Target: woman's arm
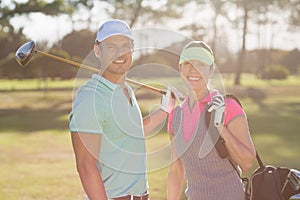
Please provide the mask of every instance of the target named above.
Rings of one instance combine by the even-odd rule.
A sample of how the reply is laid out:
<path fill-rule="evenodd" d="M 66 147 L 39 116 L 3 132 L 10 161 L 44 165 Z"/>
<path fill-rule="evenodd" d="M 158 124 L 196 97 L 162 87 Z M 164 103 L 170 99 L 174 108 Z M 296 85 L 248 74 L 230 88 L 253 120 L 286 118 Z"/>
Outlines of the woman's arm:
<path fill-rule="evenodd" d="M 97 167 L 97 163 L 99 156 L 101 140 L 101 136 L 98 134 L 94 134 L 82 133 L 72 132 L 71 135 L 74 152 L 75 154 L 77 170 L 79 174 L 83 187 L 85 191 L 88 196 L 89 200 L 95 200 L 100 199 L 107 200 L 107 198 L 103 182 L 101 176 Z"/>
<path fill-rule="evenodd" d="M 171 164 L 169 171 L 167 183 L 167 199 L 170 200 L 180 200 L 181 195 L 185 179 L 184 170 L 183 164 L 182 163 L 180 159 L 178 158 L 176 161 Z M 174 156 L 175 155 L 174 148 L 172 152 Z M 171 137 L 171 141 L 173 139 L 172 135 Z"/>
<path fill-rule="evenodd" d="M 236 164 L 238 164 L 244 172 L 246 172 L 251 169 L 253 162 L 254 158 L 255 160 L 256 153 L 254 145 L 250 135 L 248 124 L 246 117 L 241 115 L 232 120 L 227 126 L 220 126 L 218 129 L 221 135 L 225 141 L 225 145 L 230 156 Z"/>

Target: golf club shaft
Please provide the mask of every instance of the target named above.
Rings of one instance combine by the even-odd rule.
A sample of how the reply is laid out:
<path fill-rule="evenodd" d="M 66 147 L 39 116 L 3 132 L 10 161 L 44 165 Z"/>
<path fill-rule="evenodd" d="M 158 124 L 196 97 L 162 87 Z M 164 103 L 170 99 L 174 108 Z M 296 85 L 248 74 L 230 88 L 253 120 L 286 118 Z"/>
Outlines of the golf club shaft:
<path fill-rule="evenodd" d="M 61 57 L 46 53 L 41 51 L 35 50 L 35 52 L 41 55 L 46 56 L 50 58 L 52 58 L 66 63 L 79 67 L 90 70 L 91 71 L 98 73 L 100 72 L 100 70 L 86 65 L 82 64 L 79 63 L 71 60 L 66 59 Z"/>
<path fill-rule="evenodd" d="M 61 57 L 46 53 L 41 51 L 35 50 L 35 52 L 41 55 L 58 60 L 72 65 L 75 66 L 82 68 L 98 73 L 100 72 L 100 70 L 93 67 L 82 64 L 79 63 L 71 60 L 66 59 Z M 130 83 L 134 84 L 138 86 L 143 87 L 145 88 L 161 94 L 166 94 L 166 91 L 160 89 L 144 84 L 137 81 L 136 81 L 126 78 L 126 81 Z"/>

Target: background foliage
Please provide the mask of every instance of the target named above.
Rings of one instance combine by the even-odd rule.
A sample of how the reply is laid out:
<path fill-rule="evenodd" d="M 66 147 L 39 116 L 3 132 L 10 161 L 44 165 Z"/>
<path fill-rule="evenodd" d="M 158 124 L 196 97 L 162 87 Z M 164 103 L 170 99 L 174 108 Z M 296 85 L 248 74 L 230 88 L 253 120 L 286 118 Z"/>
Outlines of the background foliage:
<path fill-rule="evenodd" d="M 150 0 L 114 1 L 105 1 L 81 0 L 70 1 L 64 0 L 55 0 L 51 2 L 42 1 L 30 1 L 20 2 L 16 0 L 8 0 L 9 4 L 0 3 L 1 12 L 0 17 L 0 78 L 24 78 L 51 77 L 72 78 L 75 74 L 61 64 L 51 62 L 46 58 L 40 58 L 37 63 L 29 65 L 42 70 L 25 69 L 18 72 L 13 55 L 17 48 L 30 39 L 24 35 L 23 30 L 26 25 L 15 27 L 11 24 L 13 18 L 22 17 L 30 17 L 32 13 L 42 13 L 53 17 L 65 15 L 70 19 L 67 23 L 72 24 L 74 30 L 49 47 L 46 41 L 38 44 L 40 50 L 55 52 L 57 56 L 62 56 L 82 62 L 92 49 L 95 33 L 90 28 L 95 22 L 99 26 L 99 20 L 95 21 L 95 13 L 104 12 L 108 18 L 119 18 L 125 20 L 133 29 L 136 25 L 149 26 L 163 26 L 167 21 L 179 19 L 192 7 L 202 11 L 211 10 L 210 22 L 208 25 L 201 21 L 188 20 L 183 24 L 176 28 L 180 31 L 184 31 L 193 39 L 207 41 L 212 47 L 216 55 L 216 62 L 222 71 L 234 73 L 234 84 L 239 86 L 242 72 L 251 72 L 261 78 L 266 71 L 279 65 L 288 70 L 290 74 L 296 74 L 299 70 L 300 62 L 298 58 L 300 53 L 298 49 L 288 51 L 281 49 L 273 49 L 272 44 L 277 34 L 272 34 L 268 48 L 259 45 L 265 42 L 261 40 L 263 34 L 267 34 L 271 27 L 275 32 L 278 21 L 284 21 L 289 27 L 289 31 L 298 32 L 300 26 L 299 22 L 300 0 L 287 1 L 279 0 L 255 0 L 251 1 L 237 0 L 225 1 L 221 0 L 207 1 L 198 0 L 190 1 L 183 0 L 179 1 L 170 0 L 166 1 Z M 217 25 L 220 19 L 226 20 L 233 30 L 243 33 L 236 41 L 241 44 L 239 52 L 233 52 L 230 48 L 231 44 L 226 44 L 226 37 L 233 37 L 224 33 L 224 27 Z M 162 62 L 176 68 L 176 60 L 171 56 L 162 56 L 156 52 L 143 55 L 137 63 L 143 63 L 145 58 L 158 63 Z M 250 24 L 258 27 L 256 39 L 258 44 L 255 50 L 247 50 L 246 42 Z M 169 45 L 182 48 L 182 43 Z M 54 65 L 62 65 L 58 73 Z M 82 28 L 78 30 L 78 24 L 85 24 Z M 195 19 L 202 12 L 195 12 Z M 237 15 L 232 15 L 234 10 Z"/>

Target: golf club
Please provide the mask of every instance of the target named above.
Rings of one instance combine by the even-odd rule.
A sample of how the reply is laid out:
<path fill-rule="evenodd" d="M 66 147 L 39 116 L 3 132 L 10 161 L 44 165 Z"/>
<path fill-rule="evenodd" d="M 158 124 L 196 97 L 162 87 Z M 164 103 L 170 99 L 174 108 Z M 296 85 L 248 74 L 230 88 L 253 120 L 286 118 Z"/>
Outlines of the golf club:
<path fill-rule="evenodd" d="M 70 64 L 77 67 L 86 69 L 94 72 L 99 74 L 100 70 L 93 67 L 89 66 L 70 60 L 57 56 L 47 53 L 40 51 L 35 49 L 36 46 L 34 41 L 30 41 L 22 45 L 16 52 L 16 59 L 20 66 L 25 67 L 30 61 L 34 53 L 37 53 L 44 56 L 57 60 Z M 157 92 L 161 94 L 166 94 L 166 91 L 147 85 L 131 79 L 126 78 L 126 81 L 135 85 Z"/>

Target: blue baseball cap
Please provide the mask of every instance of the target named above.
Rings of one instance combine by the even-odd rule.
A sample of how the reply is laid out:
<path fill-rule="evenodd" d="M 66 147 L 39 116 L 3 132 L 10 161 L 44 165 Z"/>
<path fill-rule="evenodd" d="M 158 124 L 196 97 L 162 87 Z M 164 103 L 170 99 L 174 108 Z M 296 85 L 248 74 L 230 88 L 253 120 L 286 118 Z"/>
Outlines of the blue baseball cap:
<path fill-rule="evenodd" d="M 98 30 L 97 33 L 96 37 L 95 42 L 101 42 L 111 36 L 116 35 L 121 35 L 127 37 L 132 40 L 133 40 L 132 32 L 129 26 L 123 21 L 116 19 L 112 19 L 103 23 Z"/>

